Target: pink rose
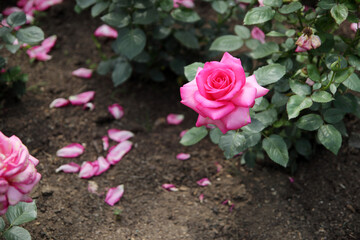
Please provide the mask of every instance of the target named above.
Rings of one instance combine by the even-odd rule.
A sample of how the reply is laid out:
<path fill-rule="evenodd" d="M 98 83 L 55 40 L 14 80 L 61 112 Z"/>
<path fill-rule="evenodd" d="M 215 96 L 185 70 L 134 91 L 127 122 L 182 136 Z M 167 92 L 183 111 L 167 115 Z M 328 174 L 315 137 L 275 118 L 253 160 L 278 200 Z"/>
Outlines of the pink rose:
<path fill-rule="evenodd" d="M 257 39 L 258 40 L 263 44 L 265 43 L 265 35 L 263 31 L 259 28 L 258 27 L 254 27 L 251 32 L 251 35 L 253 39 Z"/>
<path fill-rule="evenodd" d="M 5 214 L 9 205 L 15 205 L 19 202 L 31 202 L 32 200 L 28 195 L 36 184 L 38 183 L 41 177 L 40 173 L 38 173 L 35 167 L 39 161 L 29 154 L 28 150 L 18 137 L 14 136 L 8 138 L 0 131 L 0 215 Z"/>
<path fill-rule="evenodd" d="M 175 8 L 179 8 L 180 6 L 180 5 L 185 7 L 188 8 L 194 8 L 195 4 L 194 6 L 194 0 L 173 0 L 173 7 Z"/>
<path fill-rule="evenodd" d="M 321 40 L 318 36 L 313 34 L 309 36 L 305 34 L 303 34 L 297 39 L 296 44 L 298 46 L 295 51 L 296 52 L 304 52 L 313 49 L 315 49 L 321 46 Z"/>
<path fill-rule="evenodd" d="M 264 96 L 269 90 L 262 87 L 258 84 L 254 75 L 246 78 L 240 59 L 235 58 L 228 53 L 225 53 L 220 62 L 213 61 L 205 63 L 204 68 L 199 68 L 194 81 L 189 82 L 180 88 L 182 103 L 196 111 L 199 115 L 197 120 L 196 127 L 205 126 L 209 124 L 214 124 L 224 133 L 230 130 L 238 129 L 252 122 L 249 114 L 249 108 L 253 107 L 256 98 Z"/>

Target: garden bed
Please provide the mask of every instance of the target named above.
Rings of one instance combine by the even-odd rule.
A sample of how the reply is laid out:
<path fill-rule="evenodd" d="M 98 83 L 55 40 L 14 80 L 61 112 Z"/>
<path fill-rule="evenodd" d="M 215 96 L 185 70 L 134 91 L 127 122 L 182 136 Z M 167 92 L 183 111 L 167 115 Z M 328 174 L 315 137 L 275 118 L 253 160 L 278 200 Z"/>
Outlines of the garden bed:
<path fill-rule="evenodd" d="M 207 139 L 194 146 L 184 147 L 179 144 L 179 133 L 183 130 L 192 127 L 196 119 L 196 115 L 180 103 L 179 88 L 174 78 L 164 83 L 153 83 L 132 79 L 117 89 L 113 89 L 110 77 L 95 76 L 87 80 L 70 76 L 73 70 L 100 62 L 100 57 L 91 36 L 100 23 L 90 17 L 87 12 L 77 15 L 73 10 L 74 4 L 71 0 L 51 8 L 46 15 L 38 18 L 39 25 L 48 36 L 55 34 L 59 37 L 56 46 L 51 53 L 53 59 L 47 62 L 30 63 L 26 54 L 16 54 L 9 65 L 20 65 L 24 73 L 29 73 L 28 91 L 21 101 L 5 107 L 0 114 L 0 129 L 7 136 L 16 135 L 28 146 L 30 153 L 40 160 L 38 170 L 42 175 L 42 180 L 32 195 L 38 205 L 38 219 L 26 226 L 34 239 L 244 239 L 360 239 L 360 174 L 359 149 L 350 147 L 346 138 L 337 157 L 320 147 L 311 161 L 303 161 L 293 177 L 295 182 L 289 181 L 290 172 L 269 162 L 261 162 L 253 170 L 240 165 L 240 159 L 225 160 L 220 149 Z M 70 160 L 56 157 L 55 152 L 60 148 L 72 142 L 86 143 L 86 153 L 73 161 L 80 164 L 84 161 L 94 161 L 98 156 L 107 154 L 101 150 L 101 138 L 111 128 L 126 129 L 135 133 L 133 149 L 116 165 L 100 176 L 92 178 L 102 191 L 123 183 L 126 191 L 120 202 L 111 207 L 104 202 L 104 197 L 87 192 L 88 180 L 78 178 L 77 174 L 55 173 L 55 169 Z M 96 90 L 95 111 L 83 111 L 81 107 L 68 107 L 50 110 L 49 105 L 54 98 L 69 96 L 87 90 Z M 112 120 L 106 107 L 115 101 L 124 107 L 125 115 L 121 120 Z M 177 126 L 167 125 L 165 119 L 168 113 L 185 113 L 185 121 Z M 359 120 L 349 117 L 347 122 L 350 134 L 360 134 Z M 173 183 L 179 188 L 179 192 L 167 192 L 160 187 L 165 183 Z M 211 180 L 212 186 L 199 187 L 195 181 L 205 177 Z M 181 152 L 190 153 L 192 157 L 186 161 L 178 161 L 175 156 Z M 231 212 L 230 206 L 221 204 L 226 198 L 235 205 Z M 223 166 L 223 170 L 217 173 L 215 161 Z M 204 202 L 200 203 L 198 196 L 204 193 Z"/>

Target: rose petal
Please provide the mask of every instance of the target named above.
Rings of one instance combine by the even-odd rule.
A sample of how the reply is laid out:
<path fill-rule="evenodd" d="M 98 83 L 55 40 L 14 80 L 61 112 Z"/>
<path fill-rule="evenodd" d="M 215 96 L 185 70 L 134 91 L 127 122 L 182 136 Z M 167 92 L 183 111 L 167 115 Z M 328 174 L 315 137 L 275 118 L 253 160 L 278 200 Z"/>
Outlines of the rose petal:
<path fill-rule="evenodd" d="M 187 160 L 192 156 L 190 154 L 184 153 L 180 153 L 176 155 L 176 158 L 179 160 Z"/>
<path fill-rule="evenodd" d="M 41 11 L 43 11 L 54 5 L 59 4 L 63 2 L 63 0 L 35 0 L 36 10 Z"/>
<path fill-rule="evenodd" d="M 94 194 L 98 194 L 97 192 L 98 188 L 98 184 L 97 183 L 93 181 L 89 181 L 88 183 L 88 187 L 87 188 L 89 192 Z"/>
<path fill-rule="evenodd" d="M 44 40 L 43 41 L 41 44 L 42 47 L 44 48 L 45 52 L 49 52 L 54 46 L 56 42 L 57 38 L 57 36 L 55 35 L 49 37 Z"/>
<path fill-rule="evenodd" d="M 135 135 L 131 132 L 126 130 L 110 129 L 108 131 L 108 135 L 110 138 L 111 139 L 120 143 L 133 137 Z"/>
<path fill-rule="evenodd" d="M 87 103 L 93 99 L 95 95 L 95 91 L 88 91 L 76 95 L 70 96 L 69 99 L 72 105 L 82 105 Z"/>
<path fill-rule="evenodd" d="M 204 194 L 200 194 L 199 197 L 200 204 L 201 203 L 203 203 L 204 198 Z"/>
<path fill-rule="evenodd" d="M 211 183 L 208 178 L 205 178 L 201 179 L 198 181 L 197 182 L 198 185 L 201 186 L 206 186 L 211 185 Z"/>
<path fill-rule="evenodd" d="M 118 144 L 109 150 L 109 151 L 106 158 L 108 162 L 112 165 L 113 165 L 120 161 L 124 155 L 130 151 L 132 147 L 132 142 L 128 141 L 125 141 Z"/>
<path fill-rule="evenodd" d="M 228 131 L 231 130 L 226 127 L 226 125 L 221 121 L 223 120 L 213 120 L 211 119 L 206 117 L 206 118 L 200 115 L 199 115 L 196 123 L 196 127 L 206 126 L 210 124 L 213 124 L 217 126 L 224 134 Z"/>
<path fill-rule="evenodd" d="M 185 135 L 188 130 L 188 129 L 181 131 L 179 135 L 181 139 L 184 135 Z"/>
<path fill-rule="evenodd" d="M 97 176 L 108 170 L 110 168 L 110 164 L 104 157 L 100 156 L 96 161 L 97 161 L 98 169 L 96 173 L 95 172 L 95 176 Z"/>
<path fill-rule="evenodd" d="M 74 76 L 82 78 L 91 78 L 93 71 L 92 69 L 83 68 L 79 68 L 79 69 L 73 71 L 72 74 Z"/>
<path fill-rule="evenodd" d="M 108 107 L 109 112 L 110 112 L 115 119 L 120 119 L 122 118 L 124 114 L 123 107 L 116 103 L 114 104 L 113 104 L 109 106 Z"/>
<path fill-rule="evenodd" d="M 164 184 L 163 183 L 162 188 L 168 191 L 178 191 L 178 187 L 177 189 L 174 184 Z"/>
<path fill-rule="evenodd" d="M 249 112 L 249 108 L 237 107 L 236 109 L 224 117 L 222 120 L 224 122 L 227 129 L 238 129 L 250 123 L 251 123 L 250 113 Z"/>
<path fill-rule="evenodd" d="M 81 178 L 90 178 L 94 176 L 97 171 L 98 171 L 99 167 L 97 163 L 98 162 L 92 162 L 86 161 L 88 162 L 83 162 L 80 169 L 79 176 Z"/>
<path fill-rule="evenodd" d="M 71 158 L 77 157 L 81 155 L 84 151 L 85 149 L 81 144 L 77 143 L 72 143 L 60 149 L 56 152 L 56 154 L 58 157 Z"/>
<path fill-rule="evenodd" d="M 105 202 L 111 206 L 112 206 L 120 200 L 123 195 L 124 191 L 124 185 L 120 185 L 114 188 L 110 188 L 107 193 L 106 195 Z"/>
<path fill-rule="evenodd" d="M 92 111 L 95 109 L 95 105 L 91 102 L 89 102 L 85 104 L 84 103 L 83 110 L 87 110 Z"/>
<path fill-rule="evenodd" d="M 15 12 L 21 12 L 22 10 L 20 8 L 16 7 L 8 7 L 4 9 L 2 13 L 4 13 L 2 14 L 6 16 L 10 15 Z"/>
<path fill-rule="evenodd" d="M 233 208 L 234 210 L 235 204 L 231 204 L 229 210 L 229 212 L 232 212 Z"/>
<path fill-rule="evenodd" d="M 290 183 L 294 183 L 294 178 L 293 177 L 289 177 L 289 179 Z"/>
<path fill-rule="evenodd" d="M 64 98 L 58 98 L 54 100 L 50 103 L 49 107 L 52 108 L 57 108 L 66 106 L 70 104 L 70 101 Z"/>
<path fill-rule="evenodd" d="M 40 61 L 46 61 L 51 59 L 52 57 L 46 53 L 48 53 L 48 52 L 44 47 L 40 46 L 34 46 L 26 51 L 30 59 L 36 59 Z"/>
<path fill-rule="evenodd" d="M 309 85 L 309 86 L 313 86 L 315 84 L 314 80 L 313 82 L 310 78 L 307 78 L 305 83 Z"/>
<path fill-rule="evenodd" d="M 217 173 L 219 173 L 222 169 L 223 168 L 222 165 L 221 165 L 217 162 L 215 162 L 215 165 L 217 169 Z"/>
<path fill-rule="evenodd" d="M 103 146 L 103 150 L 106 151 L 109 147 L 109 138 L 107 136 L 103 136 L 102 138 Z"/>
<path fill-rule="evenodd" d="M 262 97 L 262 96 L 266 95 L 269 91 L 269 90 L 263 87 L 258 84 L 256 79 L 255 74 L 246 78 L 246 82 L 245 87 L 247 88 L 251 87 L 256 88 L 256 98 Z"/>
<path fill-rule="evenodd" d="M 70 162 L 70 163 L 62 165 L 58 168 L 56 169 L 56 173 L 60 171 L 62 171 L 66 173 L 75 173 L 79 172 L 80 168 L 80 165 L 77 164 L 73 162 Z"/>
<path fill-rule="evenodd" d="M 265 35 L 263 31 L 259 28 L 258 27 L 254 27 L 251 32 L 251 35 L 253 39 L 257 39 L 258 40 L 263 44 L 265 43 Z"/>
<path fill-rule="evenodd" d="M 97 37 L 102 37 L 117 38 L 118 36 L 118 31 L 113 28 L 105 24 L 103 24 L 95 30 L 94 35 Z"/>
<path fill-rule="evenodd" d="M 229 201 L 230 200 L 226 199 L 220 204 L 224 205 L 227 205 Z"/>
<path fill-rule="evenodd" d="M 184 119 L 184 115 L 182 114 L 169 114 L 167 117 L 167 123 L 171 125 L 179 125 Z"/>

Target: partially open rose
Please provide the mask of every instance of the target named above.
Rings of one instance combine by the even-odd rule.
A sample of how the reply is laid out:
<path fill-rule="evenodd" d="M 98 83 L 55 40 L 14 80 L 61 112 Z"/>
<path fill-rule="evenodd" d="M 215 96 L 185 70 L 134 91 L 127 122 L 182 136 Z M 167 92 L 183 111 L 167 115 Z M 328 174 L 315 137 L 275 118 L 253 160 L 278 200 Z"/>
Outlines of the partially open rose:
<path fill-rule="evenodd" d="M 256 98 L 264 96 L 269 90 L 262 87 L 258 84 L 254 75 L 246 78 L 240 59 L 235 58 L 228 53 L 225 53 L 220 62 L 213 61 L 205 63 L 204 68 L 199 68 L 194 81 L 189 82 L 180 88 L 182 103 L 196 111 L 199 115 L 196 125 L 197 127 L 212 124 L 216 125 L 224 134 L 230 130 L 238 129 L 250 123 L 251 123 L 249 108 L 253 107 Z"/>
<path fill-rule="evenodd" d="M 38 183 L 41 177 L 40 173 L 38 173 L 35 167 L 39 161 L 29 154 L 28 150 L 25 145 L 23 145 L 20 139 L 15 136 L 8 138 L 0 132 L 0 215 L 5 214 L 9 205 L 15 205 L 19 202 L 31 202 L 32 200 L 28 195 L 36 184 Z"/>

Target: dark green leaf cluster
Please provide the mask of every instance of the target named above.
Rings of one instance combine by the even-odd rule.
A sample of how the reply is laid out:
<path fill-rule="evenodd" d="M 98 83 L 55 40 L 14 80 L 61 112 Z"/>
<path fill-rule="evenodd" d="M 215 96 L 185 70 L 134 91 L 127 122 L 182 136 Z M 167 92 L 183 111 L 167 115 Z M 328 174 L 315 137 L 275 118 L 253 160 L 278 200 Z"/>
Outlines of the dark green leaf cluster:
<path fill-rule="evenodd" d="M 257 158 L 263 158 L 265 153 L 273 161 L 285 167 L 290 166 L 295 166 L 295 161 L 298 156 L 309 158 L 320 144 L 335 154 L 339 152 L 342 142 L 342 138 L 347 136 L 346 128 L 343 120 L 346 114 L 353 114 L 359 117 L 360 99 L 353 92 L 360 92 L 360 29 L 355 34 L 344 30 L 346 21 L 354 23 L 360 22 L 358 15 L 360 6 L 351 0 L 322 0 L 311 6 L 304 6 L 300 1 L 264 0 L 264 7 L 258 7 L 251 5 L 243 20 L 244 26 L 238 24 L 234 28 L 234 35 L 226 34 L 218 37 L 212 42 L 210 50 L 235 52 L 245 44 L 249 51 L 238 56 L 243 60 L 245 55 L 252 63 L 247 68 L 242 60 L 244 68 L 248 75 L 255 74 L 258 83 L 271 91 L 266 96 L 256 99 L 254 107 L 250 111 L 252 123 L 236 131 L 230 131 L 223 135 L 218 128 L 210 130 L 210 139 L 221 148 L 228 159 L 242 153 L 242 161 L 252 167 Z M 321 40 L 321 47 L 301 52 L 296 52 L 296 41 L 302 34 L 306 34 L 307 29 L 311 29 L 311 34 L 316 34 Z M 251 25 L 255 25 L 263 30 L 268 38 L 264 44 L 250 36 Z M 190 82 L 193 78 L 197 68 L 202 63 L 196 63 L 185 67 L 185 74 Z"/>
<path fill-rule="evenodd" d="M 35 202 L 27 203 L 23 202 L 19 202 L 16 206 L 9 206 L 9 207 L 5 215 L 6 219 L 6 223 L 0 216 L 0 237 L 1 237 L 7 240 L 31 240 L 30 234 L 25 228 L 19 227 L 19 225 L 35 220 L 37 216 L 37 210 Z"/>

